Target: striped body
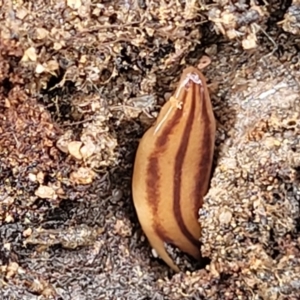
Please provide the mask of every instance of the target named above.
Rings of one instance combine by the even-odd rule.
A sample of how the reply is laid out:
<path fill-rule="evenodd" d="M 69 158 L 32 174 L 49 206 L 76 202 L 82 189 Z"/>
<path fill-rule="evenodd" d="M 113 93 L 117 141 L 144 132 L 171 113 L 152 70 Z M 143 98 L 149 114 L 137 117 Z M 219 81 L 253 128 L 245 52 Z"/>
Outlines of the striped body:
<path fill-rule="evenodd" d="M 189 254 L 197 259 L 201 258 L 199 241 L 201 230 L 198 220 L 198 212 L 208 188 L 213 157 L 216 126 L 212 107 L 204 75 L 194 67 L 189 67 L 184 70 L 179 85 L 173 97 L 163 106 L 155 124 L 147 130 L 140 142 L 135 159 L 132 187 L 134 205 L 142 228 L 152 246 L 163 260 L 176 271 L 180 271 L 164 249 L 164 242 L 174 244 L 182 251 Z"/>

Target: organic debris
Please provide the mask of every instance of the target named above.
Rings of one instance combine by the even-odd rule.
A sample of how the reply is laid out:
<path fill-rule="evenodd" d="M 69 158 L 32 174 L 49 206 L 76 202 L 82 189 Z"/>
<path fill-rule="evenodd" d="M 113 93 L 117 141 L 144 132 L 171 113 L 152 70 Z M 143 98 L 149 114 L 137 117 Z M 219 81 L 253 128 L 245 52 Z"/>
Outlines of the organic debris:
<path fill-rule="evenodd" d="M 299 1 L 258 1 L 226 0 L 210 2 L 173 0 L 157 1 L 132 0 L 104 1 L 62 0 L 54 1 L 20 1 L 0 0 L 0 240 L 0 299 L 208 299 L 299 299 L 300 266 L 299 197 L 299 67 L 298 35 Z M 188 65 L 207 67 L 204 71 L 209 83 L 218 126 L 215 166 L 210 189 L 200 213 L 200 220 L 203 230 L 201 252 L 211 261 L 205 268 L 191 272 L 189 262 L 182 262 L 188 271 L 174 275 L 164 263 L 151 255 L 151 249 L 137 221 L 130 193 L 132 166 L 138 139 L 149 125 L 154 122 L 161 106 L 174 90 L 182 69 Z M 175 248 L 175 260 L 180 257 Z"/>

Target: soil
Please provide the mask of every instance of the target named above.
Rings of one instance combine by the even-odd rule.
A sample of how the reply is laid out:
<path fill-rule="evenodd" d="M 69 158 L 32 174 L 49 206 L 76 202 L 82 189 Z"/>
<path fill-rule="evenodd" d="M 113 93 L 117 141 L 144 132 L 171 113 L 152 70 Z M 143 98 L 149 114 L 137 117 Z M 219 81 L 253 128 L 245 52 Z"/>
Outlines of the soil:
<path fill-rule="evenodd" d="M 300 1 L 218 1 L 203 3 L 195 1 L 100 1 L 62 0 L 50 2 L 0 0 L 0 280 L 0 299 L 171 299 L 300 299 L 300 195 L 299 174 L 300 166 L 299 79 L 300 74 L 299 33 Z M 160 259 L 155 258 L 138 222 L 131 196 L 131 177 L 135 154 L 139 139 L 155 119 L 162 105 L 174 91 L 182 70 L 189 65 L 197 66 L 203 57 L 209 57 L 211 62 L 203 71 L 208 81 L 215 115 L 218 124 L 214 166 L 210 188 L 199 213 L 199 221 L 202 227 L 201 252 L 209 261 L 204 268 L 174 274 Z"/>

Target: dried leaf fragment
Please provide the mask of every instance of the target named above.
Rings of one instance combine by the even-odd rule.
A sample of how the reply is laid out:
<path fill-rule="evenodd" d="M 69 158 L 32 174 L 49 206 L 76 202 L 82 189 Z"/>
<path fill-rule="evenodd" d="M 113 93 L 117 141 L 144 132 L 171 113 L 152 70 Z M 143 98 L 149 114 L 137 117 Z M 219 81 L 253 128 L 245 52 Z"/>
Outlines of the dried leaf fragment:
<path fill-rule="evenodd" d="M 82 155 L 81 154 L 80 149 L 82 145 L 82 142 L 78 141 L 73 141 L 68 144 L 68 150 L 70 154 L 71 155 L 77 159 L 80 160 L 82 159 Z"/>
<path fill-rule="evenodd" d="M 23 20 L 28 14 L 28 13 L 27 9 L 26 9 L 22 7 L 20 8 L 16 11 L 16 15 L 18 19 L 19 18 L 21 20 Z"/>
<path fill-rule="evenodd" d="M 81 184 L 83 185 L 92 183 L 96 175 L 96 173 L 92 170 L 89 168 L 82 167 L 78 169 L 78 170 L 71 173 L 70 178 L 71 181 L 76 184 Z"/>
<path fill-rule="evenodd" d="M 71 139 L 73 134 L 72 130 L 68 130 L 57 140 L 56 145 L 56 147 L 61 151 L 65 153 L 69 153 L 68 146 L 71 141 Z"/>
<path fill-rule="evenodd" d="M 52 60 L 48 62 L 42 65 L 43 64 L 38 63 L 36 67 L 35 72 L 38 74 L 40 74 L 44 72 L 47 72 L 53 75 L 53 76 L 57 76 L 58 75 L 54 72 L 59 69 L 59 64 L 54 60 Z"/>
<path fill-rule="evenodd" d="M 257 45 L 256 41 L 257 43 L 257 38 L 255 33 L 250 33 L 244 40 L 243 38 L 242 45 L 245 50 L 248 50 L 256 48 Z"/>
<path fill-rule="evenodd" d="M 96 148 L 95 144 L 90 141 L 89 141 L 83 145 L 80 150 L 80 153 L 84 159 L 86 159 L 92 156 L 94 153 L 96 149 Z"/>
<path fill-rule="evenodd" d="M 30 228 L 27 228 L 27 229 L 23 231 L 23 236 L 25 237 L 29 237 L 32 233 L 32 228 L 28 227 Z"/>
<path fill-rule="evenodd" d="M 7 265 L 7 270 L 6 270 L 7 272 L 5 277 L 7 278 L 5 279 L 10 279 L 12 277 L 17 274 L 19 267 L 18 263 L 14 262 L 10 262 L 8 266 Z"/>
<path fill-rule="evenodd" d="M 38 63 L 35 70 L 36 73 L 39 74 L 43 73 L 45 70 L 44 66 Z"/>
<path fill-rule="evenodd" d="M 81 1 L 82 0 L 67 0 L 67 4 L 70 8 L 75 9 L 75 10 L 80 8 L 82 4 Z"/>
<path fill-rule="evenodd" d="M 41 40 L 45 38 L 49 35 L 49 31 L 44 28 L 40 27 L 42 28 L 38 28 L 36 29 L 37 39 Z"/>
<path fill-rule="evenodd" d="M 232 214 L 231 210 L 227 209 L 222 209 L 222 210 L 219 215 L 219 222 L 222 224 L 229 224 L 232 218 Z"/>
<path fill-rule="evenodd" d="M 35 195 L 43 199 L 53 199 L 53 200 L 57 199 L 57 196 L 55 190 L 51 187 L 43 185 L 40 185 L 38 189 L 35 191 Z"/>
<path fill-rule="evenodd" d="M 37 56 L 36 51 L 34 47 L 31 47 L 26 50 L 25 51 L 23 56 L 21 60 L 22 61 L 24 62 L 31 61 L 35 62 L 37 60 Z"/>

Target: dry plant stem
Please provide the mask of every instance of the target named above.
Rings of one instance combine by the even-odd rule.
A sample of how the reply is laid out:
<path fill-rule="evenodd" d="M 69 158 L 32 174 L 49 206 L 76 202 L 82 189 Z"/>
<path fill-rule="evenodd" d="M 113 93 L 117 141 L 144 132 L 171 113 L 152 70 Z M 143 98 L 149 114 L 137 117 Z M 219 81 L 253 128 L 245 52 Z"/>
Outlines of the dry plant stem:
<path fill-rule="evenodd" d="M 197 259 L 201 258 L 199 241 L 201 230 L 198 220 L 198 211 L 202 204 L 202 200 L 208 188 L 212 164 L 216 126 L 212 107 L 205 79 L 202 73 L 194 67 L 189 67 L 184 70 L 176 92 L 163 107 L 154 126 L 150 127 L 141 140 L 136 155 L 132 186 L 134 203 L 140 223 L 150 243 L 164 261 L 175 271 L 180 271 L 165 250 L 164 242 L 175 245 L 182 251 L 189 254 Z"/>

